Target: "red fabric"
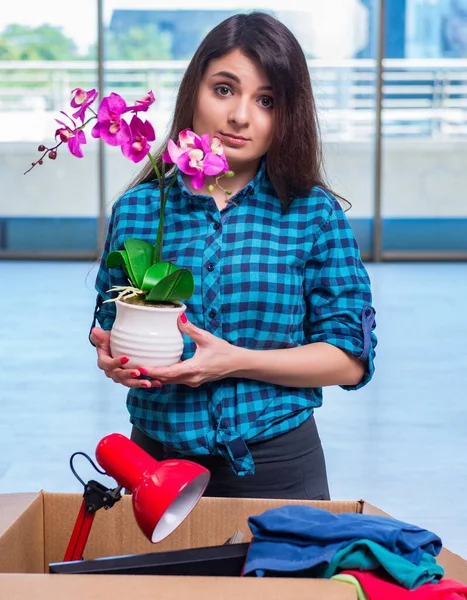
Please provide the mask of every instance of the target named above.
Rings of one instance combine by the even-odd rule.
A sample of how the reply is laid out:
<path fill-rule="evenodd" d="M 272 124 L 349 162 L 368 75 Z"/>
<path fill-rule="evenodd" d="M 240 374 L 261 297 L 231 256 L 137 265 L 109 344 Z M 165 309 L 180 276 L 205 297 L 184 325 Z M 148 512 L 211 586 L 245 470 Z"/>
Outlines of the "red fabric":
<path fill-rule="evenodd" d="M 359 571 L 350 570 L 342 572 L 351 575 L 358 579 L 369 600 L 467 600 L 467 586 L 455 580 L 443 579 L 438 583 L 434 584 L 430 583 L 424 584 L 413 590 L 408 590 L 388 579 L 381 574 L 376 574 L 371 571 Z"/>

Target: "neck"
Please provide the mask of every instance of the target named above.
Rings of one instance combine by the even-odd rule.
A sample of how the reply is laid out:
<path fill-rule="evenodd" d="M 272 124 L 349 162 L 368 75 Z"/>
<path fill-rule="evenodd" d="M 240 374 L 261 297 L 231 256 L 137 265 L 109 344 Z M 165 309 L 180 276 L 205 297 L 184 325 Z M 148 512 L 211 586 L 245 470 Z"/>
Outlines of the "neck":
<path fill-rule="evenodd" d="M 233 177 L 228 178 L 224 176 L 214 177 L 207 177 L 202 188 L 198 190 L 193 189 L 188 176 L 183 175 L 185 183 L 194 194 L 201 194 L 211 196 L 217 200 L 223 198 L 227 203 L 229 198 L 233 197 L 237 192 L 245 187 L 255 176 L 258 170 L 259 162 L 253 166 L 249 165 L 245 168 L 239 168 L 231 167 L 235 174 Z M 209 188 L 210 185 L 214 186 L 214 191 L 210 193 Z M 227 195 L 227 191 L 232 193 Z M 216 179 L 218 180 L 216 185 Z"/>

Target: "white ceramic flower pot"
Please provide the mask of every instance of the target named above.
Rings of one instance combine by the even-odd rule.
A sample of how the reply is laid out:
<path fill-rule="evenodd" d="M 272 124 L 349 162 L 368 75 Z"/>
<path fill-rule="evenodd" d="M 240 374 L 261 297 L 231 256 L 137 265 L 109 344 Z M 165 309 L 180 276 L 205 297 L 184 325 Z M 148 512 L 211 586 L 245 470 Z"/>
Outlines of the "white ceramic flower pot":
<path fill-rule="evenodd" d="M 179 362 L 183 349 L 183 337 L 177 325 L 177 317 L 186 310 L 186 306 L 181 303 L 175 307 L 149 307 L 129 304 L 117 299 L 116 304 L 116 318 L 110 334 L 110 343 L 111 353 L 113 357 L 125 356 L 130 359 L 124 368 L 151 367 L 168 366 Z"/>

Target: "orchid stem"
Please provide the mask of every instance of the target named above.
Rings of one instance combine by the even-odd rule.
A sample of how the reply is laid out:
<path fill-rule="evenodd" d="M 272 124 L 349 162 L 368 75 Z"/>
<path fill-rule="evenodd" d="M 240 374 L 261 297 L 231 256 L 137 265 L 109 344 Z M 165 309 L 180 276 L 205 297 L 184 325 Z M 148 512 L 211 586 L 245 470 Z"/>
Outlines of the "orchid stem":
<path fill-rule="evenodd" d="M 151 154 L 152 153 L 148 153 L 148 157 L 153 167 L 160 185 L 162 177 L 159 169 L 157 165 L 157 163 L 155 159 Z"/>
<path fill-rule="evenodd" d="M 164 220 L 166 197 L 164 193 L 165 183 L 165 164 L 163 161 L 161 171 L 159 171 L 155 159 L 149 154 L 150 159 L 155 171 L 159 182 L 160 196 L 160 212 L 159 223 L 153 253 L 153 264 L 161 262 L 164 231 Z"/>

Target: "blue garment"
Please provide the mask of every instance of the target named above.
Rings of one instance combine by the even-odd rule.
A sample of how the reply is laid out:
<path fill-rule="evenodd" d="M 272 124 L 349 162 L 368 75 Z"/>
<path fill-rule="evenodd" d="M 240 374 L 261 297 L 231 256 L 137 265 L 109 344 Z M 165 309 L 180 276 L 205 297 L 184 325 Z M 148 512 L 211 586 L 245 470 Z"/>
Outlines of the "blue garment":
<path fill-rule="evenodd" d="M 338 551 L 359 540 L 368 539 L 418 565 L 424 553 L 435 556 L 440 552 L 442 546 L 440 538 L 431 532 L 413 525 L 388 517 L 353 513 L 334 514 L 326 510 L 300 505 L 287 505 L 282 507 L 268 510 L 261 515 L 250 517 L 248 521 L 253 538 L 246 560 L 244 572 L 261 575 L 264 571 L 287 572 L 295 572 L 320 566 L 326 567 L 333 559 Z"/>
<path fill-rule="evenodd" d="M 179 176 L 168 197 L 165 218 L 163 259 L 192 270 L 195 283 L 194 295 L 186 302 L 188 319 L 197 326 L 237 346 L 253 350 L 285 349 L 305 345 L 311 342 L 327 342 L 351 353 L 366 362 L 366 374 L 358 386 L 342 386 L 346 389 L 359 389 L 372 378 L 376 341 L 374 333 L 375 321 L 368 275 L 361 261 L 357 244 L 341 206 L 329 192 L 315 186 L 308 197 L 295 199 L 287 211 L 283 210 L 268 178 L 263 162 L 255 178 L 233 197 L 228 206 L 220 212 L 212 197 L 192 194 Z M 227 378 L 193 388 L 182 385 L 167 385 L 159 389 L 130 389 L 127 403 L 132 423 L 170 449 L 185 454 L 222 454 L 239 475 L 254 473 L 254 464 L 246 443 L 263 441 L 294 429 L 303 423 L 322 402 L 322 389 L 288 387 L 241 378 Z M 98 297 L 96 312 L 98 321 L 104 329 L 111 329 L 115 316 L 114 303 L 102 304 L 112 286 L 129 284 L 122 269 L 106 269 L 105 260 L 111 250 L 122 249 L 125 237 L 135 237 L 154 242 L 159 221 L 159 192 L 156 181 L 129 190 L 114 204 L 104 251 L 96 282 Z M 191 358 L 196 344 L 186 337 L 182 359 Z"/>

